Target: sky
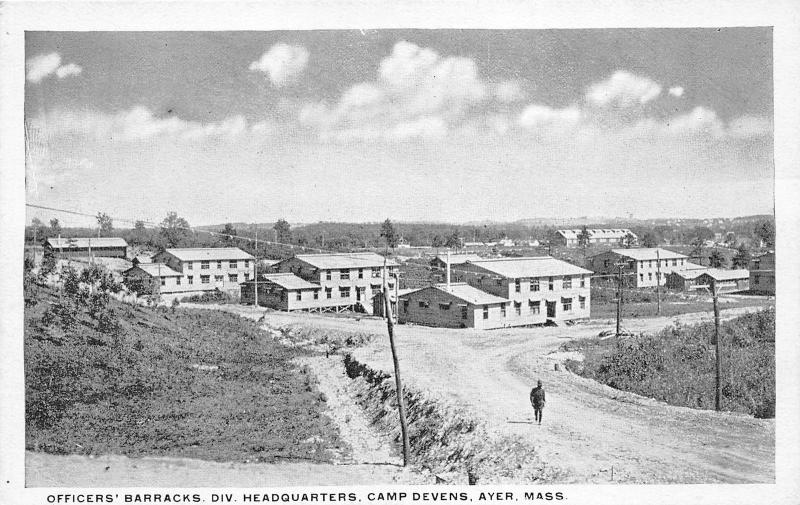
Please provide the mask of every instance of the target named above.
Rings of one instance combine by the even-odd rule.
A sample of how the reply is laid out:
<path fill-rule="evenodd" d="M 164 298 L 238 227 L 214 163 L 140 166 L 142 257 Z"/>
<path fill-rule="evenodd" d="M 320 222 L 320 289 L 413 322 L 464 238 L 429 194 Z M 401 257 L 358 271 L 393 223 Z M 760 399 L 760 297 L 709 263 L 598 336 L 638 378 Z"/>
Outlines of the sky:
<path fill-rule="evenodd" d="M 503 221 L 540 217 L 623 216 L 648 217 L 717 217 L 772 213 L 774 207 L 772 33 L 768 27 L 711 29 L 481 30 L 363 30 L 240 32 L 26 32 L 26 198 L 29 203 L 156 222 L 173 210 L 194 225 L 230 222 L 269 222 L 283 217 L 293 223 L 327 221 Z M 49 220 L 53 212 L 28 213 Z"/>

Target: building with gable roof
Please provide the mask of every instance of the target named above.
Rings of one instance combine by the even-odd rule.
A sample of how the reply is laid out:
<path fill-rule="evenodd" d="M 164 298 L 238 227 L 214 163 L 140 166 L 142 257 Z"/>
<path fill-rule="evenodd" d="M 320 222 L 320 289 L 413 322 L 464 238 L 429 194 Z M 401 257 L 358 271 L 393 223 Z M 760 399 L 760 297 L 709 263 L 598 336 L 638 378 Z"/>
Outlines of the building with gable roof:
<path fill-rule="evenodd" d="M 665 285 L 667 276 L 672 272 L 686 270 L 690 264 L 688 260 L 688 256 L 661 248 L 631 248 L 627 249 L 613 249 L 587 258 L 587 267 L 597 274 L 613 276 L 618 274 L 618 265 L 622 263 L 622 271 L 628 284 L 638 288 L 643 287 L 654 287 L 658 285 Z"/>
<path fill-rule="evenodd" d="M 439 284 L 411 291 L 399 296 L 398 313 L 398 322 L 418 324 L 437 327 L 491 329 L 509 326 L 508 319 L 503 316 L 503 312 L 509 304 L 509 300 L 486 292 L 465 283 L 451 283 L 450 285 Z"/>
<path fill-rule="evenodd" d="M 219 248 L 168 248 L 156 254 L 152 258 L 153 263 L 160 263 L 166 265 L 173 270 L 180 273 L 182 277 L 181 284 L 183 291 L 211 291 L 217 289 L 224 291 L 238 294 L 240 290 L 240 284 L 250 279 L 254 273 L 254 257 L 248 253 L 236 247 L 221 247 Z"/>
<path fill-rule="evenodd" d="M 622 245 L 626 236 L 631 235 L 635 244 L 638 238 L 630 229 L 587 229 L 588 235 L 588 245 Z M 583 229 L 562 229 L 556 231 L 556 244 L 568 247 L 578 247 L 580 243 L 579 237 Z"/>
<path fill-rule="evenodd" d="M 44 248 L 46 254 L 51 254 L 57 257 L 63 258 L 80 257 L 105 257 L 126 258 L 128 245 L 124 239 L 116 237 L 54 238 L 50 237 L 45 241 Z"/>

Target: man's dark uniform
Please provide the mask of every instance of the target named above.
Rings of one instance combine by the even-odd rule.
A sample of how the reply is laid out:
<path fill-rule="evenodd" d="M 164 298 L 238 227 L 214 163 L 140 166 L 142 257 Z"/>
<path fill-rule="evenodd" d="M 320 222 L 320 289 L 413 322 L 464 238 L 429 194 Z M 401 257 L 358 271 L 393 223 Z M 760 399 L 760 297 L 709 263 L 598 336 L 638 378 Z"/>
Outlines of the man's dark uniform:
<path fill-rule="evenodd" d="M 542 415 L 542 411 L 545 405 L 545 392 L 542 386 L 541 381 L 538 381 L 536 387 L 532 389 L 530 393 L 530 397 L 531 405 L 533 406 L 535 415 L 535 420 L 541 425 Z"/>

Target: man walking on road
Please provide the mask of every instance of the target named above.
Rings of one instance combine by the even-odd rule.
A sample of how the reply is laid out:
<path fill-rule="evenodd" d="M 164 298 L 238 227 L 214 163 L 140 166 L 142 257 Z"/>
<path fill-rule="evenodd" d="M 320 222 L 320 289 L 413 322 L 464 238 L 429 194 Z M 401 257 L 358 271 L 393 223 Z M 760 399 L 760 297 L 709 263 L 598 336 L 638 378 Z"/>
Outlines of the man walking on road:
<path fill-rule="evenodd" d="M 531 390 L 530 394 L 530 398 L 531 404 L 534 410 L 535 416 L 535 420 L 541 425 L 542 417 L 542 411 L 544 407 L 545 403 L 545 392 L 542 386 L 541 380 L 537 380 L 537 386 Z"/>

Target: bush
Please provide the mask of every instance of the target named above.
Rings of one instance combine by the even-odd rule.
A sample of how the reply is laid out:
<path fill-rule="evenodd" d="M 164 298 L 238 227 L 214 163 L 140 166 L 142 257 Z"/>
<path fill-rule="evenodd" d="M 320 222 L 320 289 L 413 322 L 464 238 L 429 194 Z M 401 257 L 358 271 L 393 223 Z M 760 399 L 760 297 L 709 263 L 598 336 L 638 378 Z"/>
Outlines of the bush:
<path fill-rule="evenodd" d="M 582 342 L 585 358 L 582 367 L 575 367 L 574 363 L 568 364 L 570 369 L 583 376 L 597 380 L 617 389 L 630 391 L 678 405 L 699 408 L 713 408 L 715 392 L 715 347 L 712 343 L 714 332 L 713 322 L 694 325 L 676 325 L 665 329 L 655 335 L 640 335 L 631 339 Z M 746 413 L 759 417 L 773 417 L 775 406 L 775 313 L 773 309 L 742 316 L 722 324 L 721 329 L 723 377 L 723 409 Z"/>
<path fill-rule="evenodd" d="M 236 301 L 235 297 L 229 293 L 216 289 L 212 290 L 214 291 L 208 291 L 201 294 L 195 294 L 188 297 L 185 297 L 180 300 L 181 302 L 204 303 L 231 303 Z"/>

